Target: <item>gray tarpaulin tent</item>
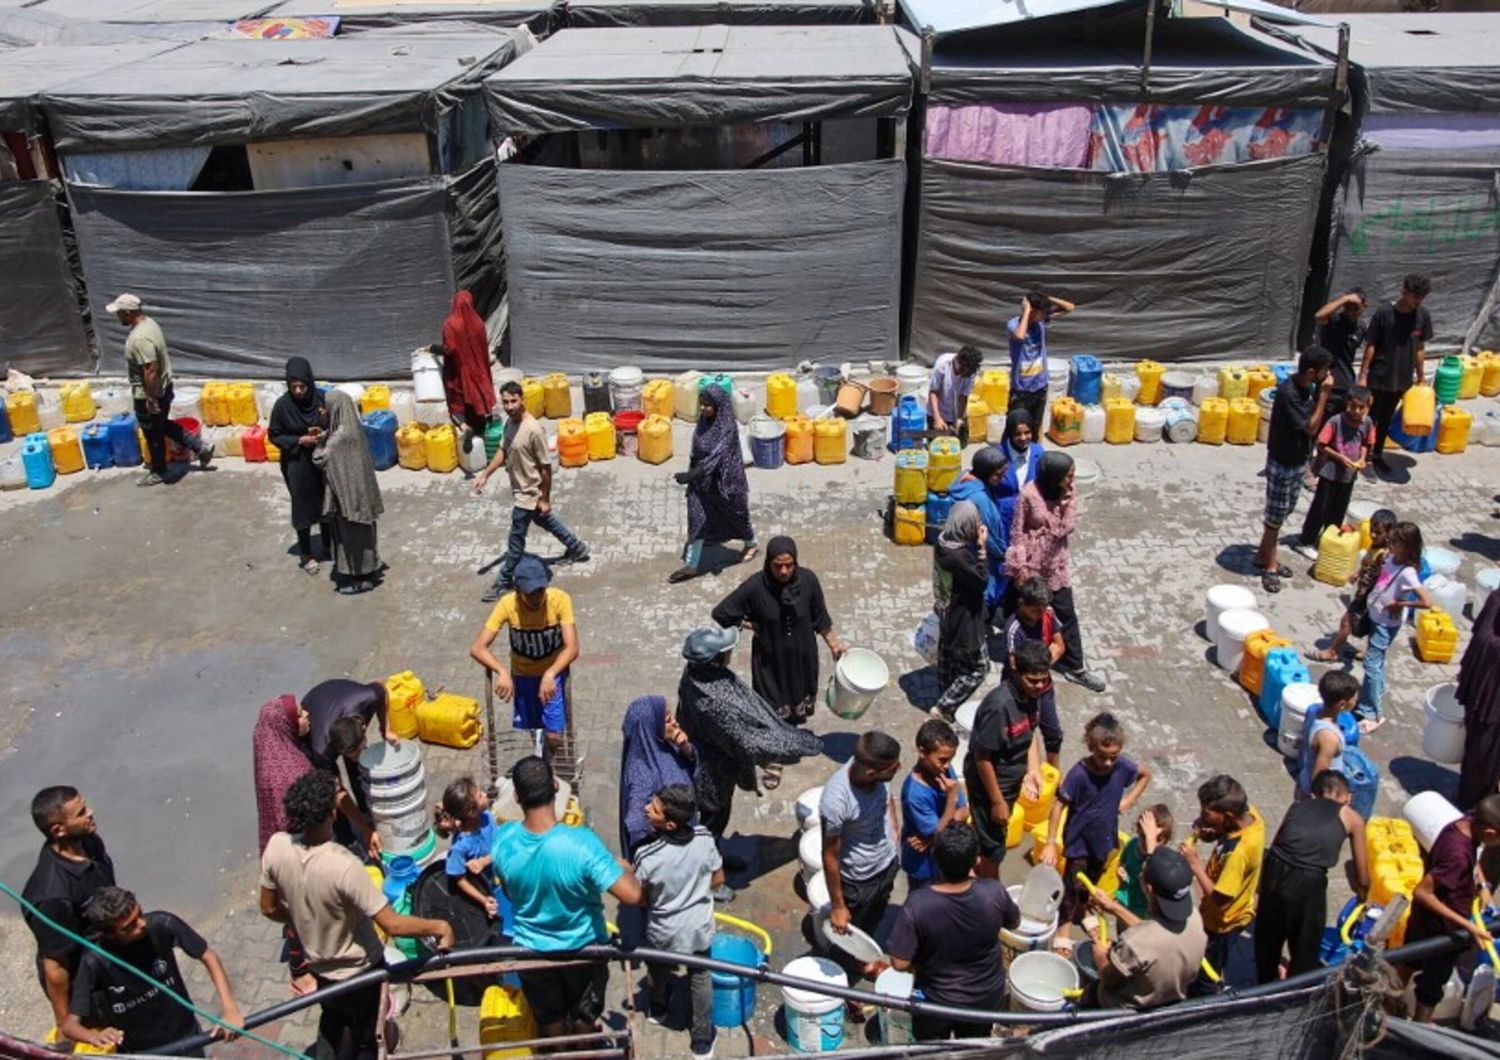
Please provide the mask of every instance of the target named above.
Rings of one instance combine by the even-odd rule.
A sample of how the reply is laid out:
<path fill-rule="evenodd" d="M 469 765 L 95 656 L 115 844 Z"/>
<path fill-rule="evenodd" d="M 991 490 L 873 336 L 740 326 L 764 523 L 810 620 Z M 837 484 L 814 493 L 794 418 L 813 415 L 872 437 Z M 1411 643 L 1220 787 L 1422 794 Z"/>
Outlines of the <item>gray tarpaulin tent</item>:
<path fill-rule="evenodd" d="M 365 378 L 405 374 L 411 348 L 433 341 L 456 287 L 472 288 L 483 313 L 497 304 L 502 278 L 491 158 L 481 81 L 531 44 L 528 32 L 451 23 L 444 30 L 377 31 L 319 40 L 211 39 L 185 45 L 160 60 L 81 77 L 43 92 L 41 106 L 63 160 L 101 352 L 116 355 L 124 332 L 101 307 L 121 289 L 139 294 L 154 308 L 184 371 L 276 377 L 290 354 L 314 352 L 322 378 Z"/>
<path fill-rule="evenodd" d="M 460 21 L 502 27 L 526 26 L 539 37 L 547 35 L 560 22 L 563 0 L 281 0 L 267 14 L 274 17 L 338 16 L 341 20 L 341 32 L 407 25 L 416 22 Z"/>
<path fill-rule="evenodd" d="M 1500 321 L 1492 294 L 1500 277 L 1500 13 L 1361 15 L 1337 16 L 1350 25 L 1351 87 L 1360 138 L 1345 169 L 1335 208 L 1331 293 L 1360 286 L 1372 300 L 1395 297 L 1406 272 L 1427 272 L 1434 288 L 1427 301 L 1433 320 L 1435 347 L 1462 345 L 1466 335 L 1484 345 L 1500 341 Z M 1337 43 L 1333 31 L 1301 30 L 1303 38 L 1324 49 Z"/>
<path fill-rule="evenodd" d="M 258 15 L 273 5 L 276 0 L 38 0 L 27 9 L 89 21 L 120 23 L 165 23 L 189 21 L 226 23 Z"/>
<path fill-rule="evenodd" d="M 1148 71 L 1143 69 L 1147 22 L 1142 8 L 1128 4 L 995 27 L 977 5 L 903 0 L 904 15 L 916 27 L 938 23 L 925 103 L 909 353 L 926 361 L 965 342 L 1004 351 L 1006 324 L 1026 291 L 1040 285 L 1079 303 L 1080 311 L 1057 329 L 1057 351 L 1168 361 L 1282 355 L 1291 346 L 1325 161 L 1315 133 L 1336 97 L 1334 63 L 1218 18 L 1155 20 Z M 1312 120 L 1305 153 L 1278 157 L 1253 146 L 1229 162 L 1172 142 L 1178 125 L 1207 145 L 1263 122 L 1288 113 Z M 1021 160 L 1007 137 L 1049 111 L 1071 121 L 1077 149 L 1069 162 Z M 967 153 L 934 149 L 935 120 L 952 118 L 950 133 L 973 115 L 1001 121 L 998 132 L 965 140 Z M 1173 162 L 1113 167 L 1098 161 L 1103 149 L 1139 150 L 1142 143 Z M 1098 5 L 1058 0 L 1036 9 L 1048 15 Z M 1043 155 L 1058 154 L 1051 126 L 1035 137 Z M 1138 145 L 1123 143 L 1137 121 L 1153 130 Z"/>
<path fill-rule="evenodd" d="M 731 370 L 779 367 L 803 358 L 839 360 L 894 356 L 897 352 L 901 215 L 905 173 L 900 157 L 868 157 L 859 161 L 789 168 L 581 169 L 508 162 L 500 166 L 499 189 L 506 226 L 514 363 L 530 370 L 586 370 L 633 362 L 656 372 L 713 363 Z M 485 83 L 496 132 L 555 133 L 580 130 L 653 130 L 903 118 L 910 104 L 913 74 L 898 30 L 876 26 L 782 27 L 710 27 L 562 31 Z"/>
<path fill-rule="evenodd" d="M 9 364 L 33 375 L 88 371 L 95 363 L 81 316 L 82 301 L 64 232 L 58 188 L 51 180 L 0 180 L 0 277 L 4 277 L 5 291 L 0 300 L 0 365 Z M 42 132 L 34 100 L 48 87 L 97 70 L 145 62 L 174 46 L 170 41 L 104 45 L 43 45 L 0 50 L 0 133 L 17 134 L 13 143 L 30 142 Z"/>
<path fill-rule="evenodd" d="M 717 24 L 750 25 L 854 24 L 874 22 L 874 10 L 870 0 L 566 0 L 563 23 L 569 28 L 608 28 L 632 26 L 664 26 Z"/>

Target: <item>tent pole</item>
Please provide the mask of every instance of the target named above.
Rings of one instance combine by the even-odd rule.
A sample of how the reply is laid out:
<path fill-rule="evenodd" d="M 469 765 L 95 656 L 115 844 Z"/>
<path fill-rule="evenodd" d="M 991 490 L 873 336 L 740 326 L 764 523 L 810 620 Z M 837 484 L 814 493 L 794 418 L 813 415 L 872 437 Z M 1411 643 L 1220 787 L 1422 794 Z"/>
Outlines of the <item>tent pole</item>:
<path fill-rule="evenodd" d="M 921 53 L 920 92 L 924 98 L 930 94 L 932 64 L 934 45 L 934 34 L 931 26 L 923 27 L 921 38 Z"/>
<path fill-rule="evenodd" d="M 1140 77 L 1140 88 L 1143 98 L 1148 91 L 1148 87 L 1153 46 L 1154 29 L 1156 14 L 1157 0 L 1150 0 L 1147 10 L 1145 36 L 1143 54 L 1143 60 Z"/>
<path fill-rule="evenodd" d="M 1338 27 L 1338 51 L 1336 63 L 1335 80 L 1336 106 L 1341 102 L 1347 86 L 1348 72 L 1348 52 L 1350 36 L 1350 25 L 1346 22 L 1341 22 Z"/>

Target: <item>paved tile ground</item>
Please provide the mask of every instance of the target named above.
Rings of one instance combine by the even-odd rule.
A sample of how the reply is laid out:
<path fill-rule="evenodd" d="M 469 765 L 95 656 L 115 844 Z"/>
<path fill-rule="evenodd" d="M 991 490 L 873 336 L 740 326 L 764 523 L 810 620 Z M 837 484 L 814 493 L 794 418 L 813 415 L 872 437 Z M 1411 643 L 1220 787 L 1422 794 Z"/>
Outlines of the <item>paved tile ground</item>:
<path fill-rule="evenodd" d="M 468 496 L 460 477 L 384 472 L 387 512 L 379 529 L 388 582 L 372 596 L 344 600 L 294 569 L 280 478 L 270 469 L 230 461 L 166 490 L 138 491 L 127 473 L 80 474 L 45 494 L 0 494 L 0 571 L 7 601 L 0 616 L 0 793 L 12 812 L 0 825 L 0 878 L 19 889 L 34 860 L 37 838 L 21 808 L 43 783 L 75 782 L 90 795 L 124 883 L 152 907 L 173 908 L 196 922 L 224 957 L 247 1008 L 261 1008 L 287 996 L 277 930 L 255 912 L 254 823 L 248 736 L 260 701 L 334 675 L 370 679 L 410 667 L 431 685 L 479 696 L 480 676 L 465 651 L 486 612 L 478 570 L 503 546 L 503 505 Z M 1204 590 L 1222 580 L 1251 586 L 1277 630 L 1303 646 L 1334 626 L 1342 606 L 1335 591 L 1306 577 L 1307 562 L 1286 554 L 1298 576 L 1269 600 L 1245 571 L 1260 519 L 1262 448 L 1136 445 L 1071 449 L 1102 468 L 1102 482 L 1086 500 L 1073 554 L 1086 651 L 1110 689 L 1099 697 L 1060 682 L 1066 766 L 1078 756 L 1082 724 L 1098 709 L 1114 710 L 1128 726 L 1128 752 L 1151 765 L 1157 779 L 1148 795 L 1191 819 L 1196 785 L 1216 771 L 1235 773 L 1273 824 L 1288 804 L 1292 785 L 1247 696 L 1214 664 L 1199 630 Z M 878 514 L 893 470 L 890 460 L 750 472 L 757 532 L 794 534 L 805 565 L 819 572 L 845 642 L 878 650 L 901 677 L 855 725 L 821 711 L 811 723 L 828 753 L 790 768 L 778 792 L 736 800 L 731 847 L 753 861 L 732 911 L 772 932 L 774 967 L 809 950 L 796 878 L 794 799 L 846 760 L 858 731 L 880 727 L 909 745 L 935 683 L 906 640 L 930 605 L 929 550 L 895 547 L 881 537 Z M 583 648 L 573 692 L 585 772 L 581 793 L 590 824 L 616 846 L 619 719 L 632 697 L 655 692 L 674 698 L 682 638 L 749 569 L 668 588 L 686 522 L 682 494 L 669 475 L 685 465 L 687 428 L 679 424 L 676 459 L 660 468 L 626 460 L 558 474 L 557 510 L 594 550 L 592 563 L 560 570 L 558 584 L 574 595 Z M 1400 482 L 1360 482 L 1355 497 L 1379 499 L 1464 556 L 1464 579 L 1500 558 L 1500 525 L 1493 519 L 1500 450 L 1478 449 L 1461 456 L 1400 457 Z M 1367 743 L 1384 774 L 1378 812 L 1393 813 L 1409 792 L 1454 786 L 1456 773 L 1421 756 L 1421 699 L 1426 687 L 1452 677 L 1453 667 L 1418 663 L 1402 638 L 1390 664 L 1389 724 Z M 48 1023 L 30 972 L 31 940 L 7 907 L 0 925 L 0 1026 L 40 1035 Z M 421 992 L 401 1021 L 408 1045 L 446 1045 L 446 1007 Z M 482 752 L 427 749 L 430 795 L 461 773 L 485 774 Z M 762 991 L 753 1028 L 759 1053 L 783 1046 L 774 1019 L 779 1000 Z M 685 1055 L 685 1033 L 641 1027 L 643 1055 Z M 312 1039 L 306 1014 L 271 1029 L 297 1048 Z M 616 972 L 608 1000 L 617 1020 L 629 984 Z M 720 1056 L 750 1051 L 738 1032 L 724 1035 Z M 477 1016 L 467 1009 L 459 1021 L 464 1041 L 476 1040 Z M 212 993 L 194 966 L 194 996 Z"/>

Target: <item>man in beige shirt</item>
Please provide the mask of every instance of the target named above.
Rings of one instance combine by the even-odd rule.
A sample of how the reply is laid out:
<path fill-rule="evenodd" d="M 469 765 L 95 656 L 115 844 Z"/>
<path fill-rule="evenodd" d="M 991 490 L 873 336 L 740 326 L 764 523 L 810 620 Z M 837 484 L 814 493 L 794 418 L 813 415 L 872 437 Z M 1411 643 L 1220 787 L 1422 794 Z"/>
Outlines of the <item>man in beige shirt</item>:
<path fill-rule="evenodd" d="M 528 529 L 534 523 L 553 535 L 565 547 L 562 562 L 581 563 L 591 558 L 588 547 L 573 534 L 553 511 L 551 506 L 552 466 L 545 432 L 537 419 L 525 410 L 522 386 L 511 380 L 500 387 L 500 401 L 507 420 L 500 447 L 486 468 L 478 475 L 473 488 L 475 495 L 481 494 L 490 477 L 503 465 L 508 473 L 512 497 L 511 524 L 506 552 L 494 583 L 482 596 L 482 602 L 493 603 L 513 588 L 514 571 L 524 553 Z"/>
<path fill-rule="evenodd" d="M 167 481 L 166 442 L 168 438 L 195 454 L 201 467 L 207 467 L 214 454 L 214 447 L 203 443 L 200 435 L 188 432 L 169 417 L 174 394 L 170 356 L 161 326 L 144 313 L 142 300 L 134 294 L 123 293 L 105 307 L 129 330 L 124 347 L 127 371 L 131 384 L 137 420 L 147 444 L 149 469 L 138 485 L 153 486 Z"/>
<path fill-rule="evenodd" d="M 1165 846 L 1157 848 L 1145 861 L 1142 883 L 1149 900 L 1150 917 L 1143 919 L 1134 915 L 1112 896 L 1094 890 L 1092 902 L 1100 912 L 1114 916 L 1125 928 L 1101 960 L 1095 960 L 1099 975 L 1098 999 L 1101 1007 L 1153 1008 L 1187 999 L 1198 976 L 1208 940 L 1193 898 L 1194 876 L 1184 857 L 1177 851 Z"/>
<path fill-rule="evenodd" d="M 337 784 L 332 774 L 313 769 L 292 784 L 283 798 L 289 832 L 277 832 L 269 840 L 262 858 L 259 907 L 266 918 L 292 927 L 299 938 L 315 983 L 294 984 L 303 990 L 331 985 L 383 964 L 383 948 L 374 928 L 396 937 L 430 937 L 435 948 L 446 952 L 454 943 L 453 929 L 446 921 L 401 915 L 393 910 L 356 857 L 332 840 Z M 374 1060 L 377 1054 L 377 1019 L 381 987 L 376 983 L 323 1002 L 319 1024 L 319 1055 L 348 1055 L 340 1047 L 346 1033 L 352 1041 L 356 1060 Z"/>

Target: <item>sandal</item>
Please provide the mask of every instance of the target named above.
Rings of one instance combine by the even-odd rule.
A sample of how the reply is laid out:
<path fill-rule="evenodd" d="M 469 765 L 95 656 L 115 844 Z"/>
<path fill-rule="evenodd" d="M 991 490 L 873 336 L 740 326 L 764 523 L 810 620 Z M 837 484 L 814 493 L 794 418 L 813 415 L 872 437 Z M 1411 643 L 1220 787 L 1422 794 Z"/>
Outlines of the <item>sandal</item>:
<path fill-rule="evenodd" d="M 320 569 L 318 560 L 312 557 L 306 557 L 299 565 L 299 569 L 303 572 L 310 575 L 317 575 Z"/>
<path fill-rule="evenodd" d="M 783 774 L 783 766 L 779 764 L 772 764 L 763 768 L 763 773 L 761 782 L 764 789 L 771 792 L 780 786 Z"/>
<path fill-rule="evenodd" d="M 1281 580 L 1275 573 L 1267 572 L 1262 574 L 1261 579 L 1261 583 L 1264 591 L 1273 594 L 1281 592 Z"/>
<path fill-rule="evenodd" d="M 742 554 L 740 562 L 747 562 L 755 558 L 759 551 L 757 545 L 751 544 L 746 548 Z"/>
<path fill-rule="evenodd" d="M 1055 938 L 1052 944 L 1052 952 L 1067 959 L 1071 959 L 1074 951 L 1074 944 L 1071 939 Z"/>
<path fill-rule="evenodd" d="M 1327 664 L 1332 664 L 1342 661 L 1339 655 L 1327 649 L 1307 649 L 1304 653 L 1304 657 L 1310 661 Z"/>
<path fill-rule="evenodd" d="M 1274 570 L 1259 565 L 1255 565 L 1255 569 L 1261 573 L 1263 577 L 1270 576 L 1286 579 L 1293 577 L 1293 572 L 1287 565 L 1278 563 Z"/>

